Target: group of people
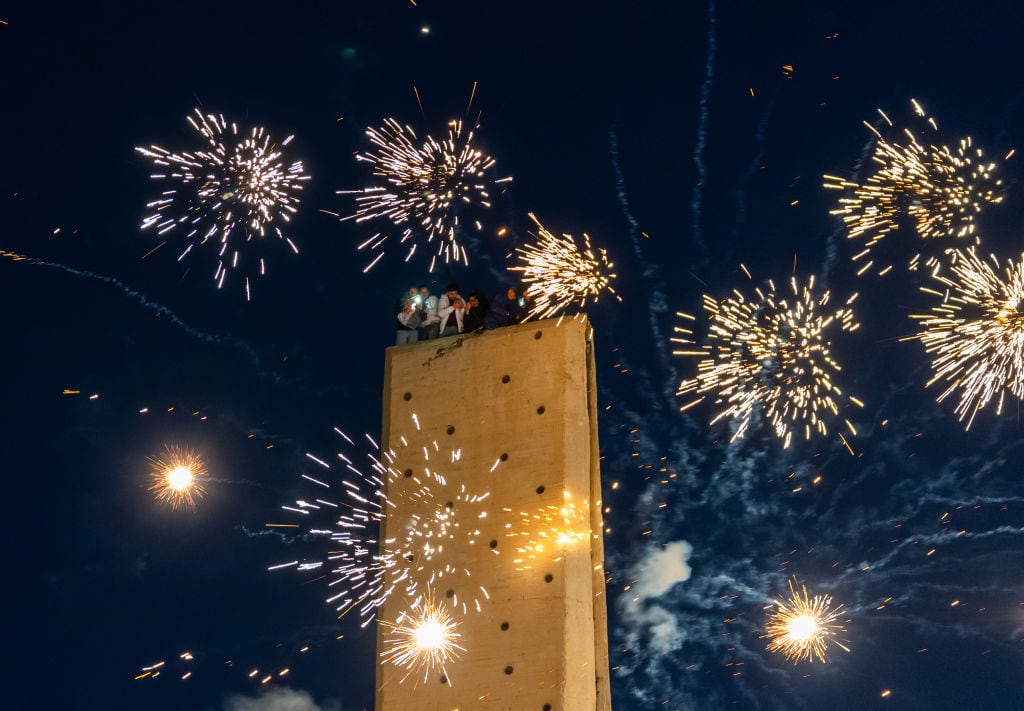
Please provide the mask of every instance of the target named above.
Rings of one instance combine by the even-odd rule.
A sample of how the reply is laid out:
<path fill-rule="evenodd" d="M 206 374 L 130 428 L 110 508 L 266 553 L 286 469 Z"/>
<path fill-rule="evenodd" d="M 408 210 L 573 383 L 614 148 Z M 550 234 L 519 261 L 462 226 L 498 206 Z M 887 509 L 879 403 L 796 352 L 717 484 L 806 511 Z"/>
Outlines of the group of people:
<path fill-rule="evenodd" d="M 439 296 L 431 294 L 429 287 L 410 283 L 406 292 L 398 299 L 395 309 L 397 335 L 395 345 L 400 345 L 484 329 L 492 329 L 521 322 L 528 309 L 528 293 L 511 286 L 487 299 L 480 290 L 473 290 L 465 300 L 461 295 L 457 283 L 448 283 L 444 293 Z"/>

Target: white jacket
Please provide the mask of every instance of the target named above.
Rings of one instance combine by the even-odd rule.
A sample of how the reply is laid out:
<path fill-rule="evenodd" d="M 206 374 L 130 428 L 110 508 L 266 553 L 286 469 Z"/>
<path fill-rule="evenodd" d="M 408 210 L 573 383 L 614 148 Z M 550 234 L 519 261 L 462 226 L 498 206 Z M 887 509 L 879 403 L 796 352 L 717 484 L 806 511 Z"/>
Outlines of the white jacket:
<path fill-rule="evenodd" d="M 449 316 L 454 310 L 459 333 L 463 332 L 463 327 L 464 307 L 456 310 L 451 304 L 447 292 L 438 298 L 436 313 L 439 319 L 441 331 L 445 328 Z"/>
<path fill-rule="evenodd" d="M 437 313 L 438 297 L 431 294 L 424 303 L 422 308 L 426 311 L 426 317 L 421 325 L 425 326 L 441 322 Z"/>

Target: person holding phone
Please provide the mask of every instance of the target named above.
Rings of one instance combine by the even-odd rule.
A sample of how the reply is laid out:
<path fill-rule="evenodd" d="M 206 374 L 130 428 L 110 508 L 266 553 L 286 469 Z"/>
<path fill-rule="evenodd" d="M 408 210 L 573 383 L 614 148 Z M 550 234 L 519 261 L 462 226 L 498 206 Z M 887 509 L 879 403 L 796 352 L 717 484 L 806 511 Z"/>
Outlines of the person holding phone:
<path fill-rule="evenodd" d="M 439 319 L 441 337 L 455 335 L 463 331 L 463 323 L 465 311 L 465 304 L 459 293 L 457 284 L 453 282 L 448 284 L 445 294 L 439 297 L 436 312 Z"/>

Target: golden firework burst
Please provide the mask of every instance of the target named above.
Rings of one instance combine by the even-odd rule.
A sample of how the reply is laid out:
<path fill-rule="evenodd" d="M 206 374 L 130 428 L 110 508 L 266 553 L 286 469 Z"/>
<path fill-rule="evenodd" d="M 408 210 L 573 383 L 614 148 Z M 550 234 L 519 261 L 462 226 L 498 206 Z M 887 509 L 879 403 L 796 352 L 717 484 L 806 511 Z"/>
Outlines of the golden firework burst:
<path fill-rule="evenodd" d="M 148 489 L 154 493 L 156 499 L 169 503 L 172 508 L 186 507 L 195 509 L 197 499 L 205 494 L 204 480 L 208 477 L 204 464 L 198 453 L 180 445 L 166 445 L 161 455 L 147 458 L 151 465 Z"/>
<path fill-rule="evenodd" d="M 395 622 L 381 621 L 385 628 L 381 657 L 384 662 L 393 664 L 406 670 L 400 681 L 404 682 L 410 675 L 422 673 L 425 683 L 431 672 L 439 672 L 446 677 L 447 684 L 451 682 L 446 665 L 460 658 L 460 653 L 467 651 L 459 643 L 461 636 L 457 631 L 457 624 L 445 605 L 436 601 L 431 593 L 414 601 L 409 610 L 401 613 Z"/>
<path fill-rule="evenodd" d="M 833 606 L 831 597 L 827 595 L 809 596 L 806 586 L 801 585 L 798 592 L 792 579 L 788 582 L 789 596 L 785 599 L 776 599 L 775 605 L 766 622 L 763 639 L 768 639 L 767 650 L 782 655 L 796 664 L 801 661 L 828 663 L 827 653 L 829 642 L 846 651 L 851 650 L 836 636 L 846 632 L 846 628 L 837 621 L 843 613 L 843 605 Z"/>

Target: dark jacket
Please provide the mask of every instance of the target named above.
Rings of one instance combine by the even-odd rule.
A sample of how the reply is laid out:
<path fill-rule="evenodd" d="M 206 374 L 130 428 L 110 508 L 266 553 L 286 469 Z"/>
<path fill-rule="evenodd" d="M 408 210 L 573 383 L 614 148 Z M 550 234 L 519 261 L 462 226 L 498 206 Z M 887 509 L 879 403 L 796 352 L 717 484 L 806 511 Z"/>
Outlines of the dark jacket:
<path fill-rule="evenodd" d="M 484 321 L 485 328 L 492 329 L 517 323 L 521 318 L 521 311 L 517 300 L 509 299 L 507 295 L 507 290 L 503 290 L 492 299 L 486 315 Z"/>

